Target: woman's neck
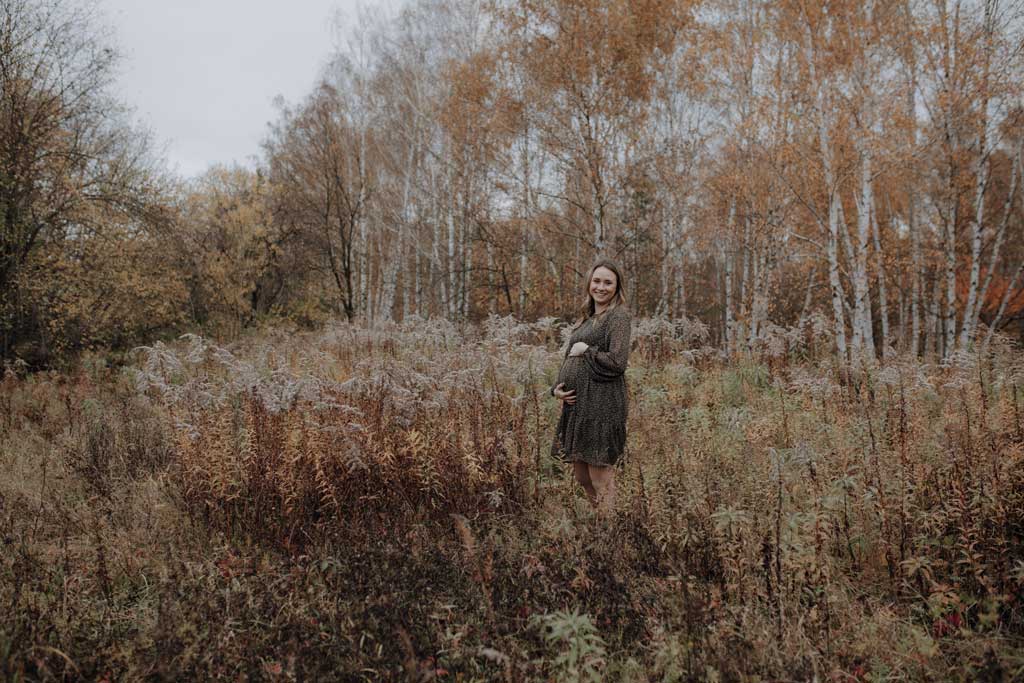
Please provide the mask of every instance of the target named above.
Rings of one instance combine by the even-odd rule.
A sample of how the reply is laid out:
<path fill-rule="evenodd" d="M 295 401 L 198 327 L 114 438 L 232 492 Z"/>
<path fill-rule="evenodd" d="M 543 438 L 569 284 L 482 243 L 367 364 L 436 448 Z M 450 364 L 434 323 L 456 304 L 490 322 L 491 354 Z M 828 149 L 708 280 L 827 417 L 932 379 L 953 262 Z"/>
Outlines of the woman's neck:
<path fill-rule="evenodd" d="M 595 302 L 594 309 L 594 315 L 599 315 L 608 310 L 609 304 L 600 305 Z"/>

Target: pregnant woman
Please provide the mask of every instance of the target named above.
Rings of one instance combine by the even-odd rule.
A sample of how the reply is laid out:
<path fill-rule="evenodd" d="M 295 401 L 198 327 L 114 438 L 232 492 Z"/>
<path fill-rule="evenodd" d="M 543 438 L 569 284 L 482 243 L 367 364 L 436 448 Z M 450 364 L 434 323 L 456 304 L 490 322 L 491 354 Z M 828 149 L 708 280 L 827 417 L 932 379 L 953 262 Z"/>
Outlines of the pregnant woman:
<path fill-rule="evenodd" d="M 587 298 L 580 318 L 574 326 L 556 384 L 551 393 L 560 400 L 562 407 L 552 449 L 554 456 L 573 464 L 575 479 L 582 485 L 592 505 L 605 513 L 613 508 L 615 492 L 615 465 L 624 451 L 626 438 L 627 394 L 624 376 L 630 347 L 631 317 L 625 306 L 624 285 L 620 269 L 613 261 L 602 259 L 591 268 L 587 282 Z"/>

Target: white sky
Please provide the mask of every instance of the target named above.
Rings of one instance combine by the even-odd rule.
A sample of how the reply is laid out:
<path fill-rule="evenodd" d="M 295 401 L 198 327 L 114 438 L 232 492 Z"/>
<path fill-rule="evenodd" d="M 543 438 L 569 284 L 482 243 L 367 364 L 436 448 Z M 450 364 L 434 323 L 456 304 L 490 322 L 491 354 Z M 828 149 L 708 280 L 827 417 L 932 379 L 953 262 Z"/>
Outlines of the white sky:
<path fill-rule="evenodd" d="M 277 112 L 271 103 L 278 94 L 293 104 L 309 93 L 335 44 L 334 15 L 340 9 L 346 27 L 356 23 L 356 0 L 125 0 L 99 0 L 106 19 L 116 32 L 115 42 L 125 52 L 116 94 L 136 111 L 136 118 L 152 131 L 159 148 L 163 148 L 171 169 L 186 177 L 199 174 L 214 163 L 250 163 Z M 374 6 L 381 1 L 362 0 L 359 6 Z"/>

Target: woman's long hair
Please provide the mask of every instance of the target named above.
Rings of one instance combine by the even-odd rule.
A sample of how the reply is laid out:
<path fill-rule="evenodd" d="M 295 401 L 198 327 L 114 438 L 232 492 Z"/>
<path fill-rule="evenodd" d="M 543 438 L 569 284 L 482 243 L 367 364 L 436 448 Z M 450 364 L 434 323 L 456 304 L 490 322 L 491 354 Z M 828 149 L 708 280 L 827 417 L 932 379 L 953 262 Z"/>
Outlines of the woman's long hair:
<path fill-rule="evenodd" d="M 585 302 L 580 311 L 581 316 L 574 325 L 574 329 L 583 324 L 586 320 L 595 315 L 596 304 L 590 292 L 590 284 L 597 269 L 603 267 L 614 273 L 616 277 L 616 291 L 612 298 L 606 311 L 625 303 L 625 284 L 621 269 L 614 261 L 606 258 L 601 258 L 591 266 L 584 284 L 585 288 Z"/>

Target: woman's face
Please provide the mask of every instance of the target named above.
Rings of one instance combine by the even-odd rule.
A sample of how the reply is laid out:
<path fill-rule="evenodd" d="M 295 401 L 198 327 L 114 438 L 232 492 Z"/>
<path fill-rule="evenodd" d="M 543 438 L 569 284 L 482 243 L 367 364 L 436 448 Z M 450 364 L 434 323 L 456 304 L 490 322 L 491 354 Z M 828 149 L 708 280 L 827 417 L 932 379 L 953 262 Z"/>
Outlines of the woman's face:
<path fill-rule="evenodd" d="M 589 292 L 594 301 L 597 306 L 604 306 L 610 303 L 617 290 L 617 278 L 614 272 L 607 268 L 602 266 L 595 269 L 591 277 L 589 288 Z"/>

